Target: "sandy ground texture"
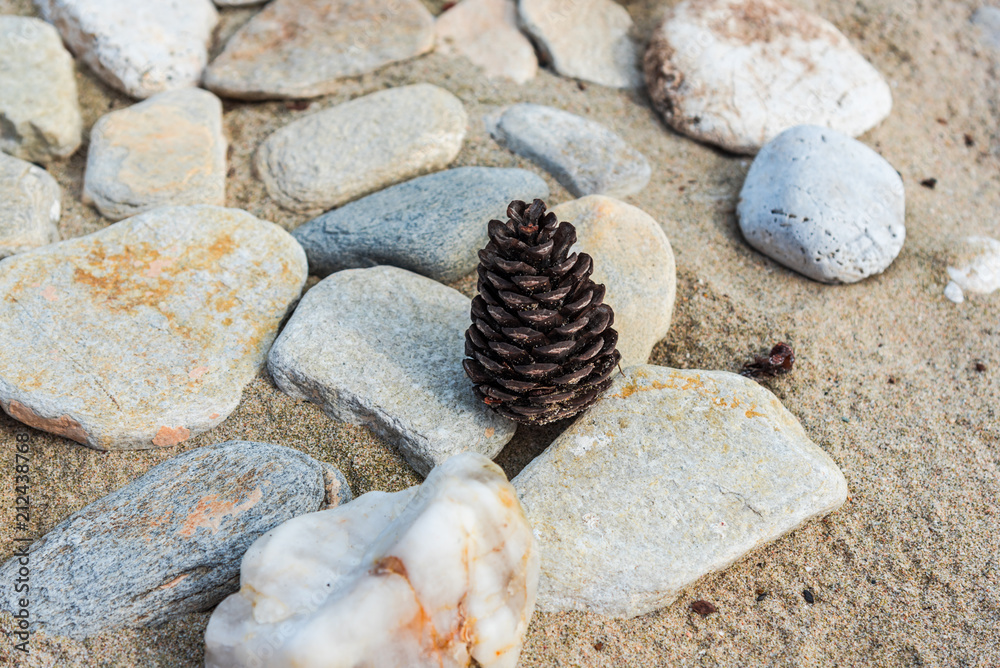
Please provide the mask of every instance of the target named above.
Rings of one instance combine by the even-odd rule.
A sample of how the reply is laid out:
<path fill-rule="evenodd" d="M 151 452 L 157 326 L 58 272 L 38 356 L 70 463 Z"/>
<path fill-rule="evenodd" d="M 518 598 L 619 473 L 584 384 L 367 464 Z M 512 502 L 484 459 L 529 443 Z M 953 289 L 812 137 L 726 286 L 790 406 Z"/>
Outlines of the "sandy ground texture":
<path fill-rule="evenodd" d="M 472 127 L 456 165 L 533 166 L 494 145 L 480 119 L 502 105 L 527 101 L 551 105 L 606 123 L 646 153 L 654 169 L 649 187 L 628 200 L 660 221 L 677 254 L 678 298 L 672 329 L 651 355 L 651 363 L 686 368 L 735 370 L 780 339 L 792 343 L 798 353 L 795 372 L 768 385 L 844 471 L 851 493 L 843 509 L 748 556 L 724 572 L 705 576 L 668 609 L 627 621 L 586 614 L 535 614 L 521 658 L 521 666 L 1000 666 L 1000 293 L 955 305 L 943 298 L 947 250 L 953 238 L 972 233 L 1000 237 L 1000 56 L 981 44 L 969 18 L 980 3 L 909 0 L 795 0 L 836 24 L 891 83 L 895 104 L 890 118 L 861 138 L 898 168 L 907 187 L 907 244 L 886 273 L 851 286 L 826 286 L 804 279 L 757 253 L 742 240 L 733 211 L 749 161 L 696 143 L 669 130 L 653 112 L 645 93 L 622 92 L 562 79 L 545 70 L 529 85 L 487 82 L 472 65 L 433 54 L 343 83 L 339 91 L 300 110 L 285 102 L 225 103 L 225 128 L 232 147 L 226 202 L 292 230 L 307 219 L 276 207 L 251 171 L 252 152 L 270 132 L 303 115 L 385 87 L 428 81 L 450 90 L 466 103 Z M 313 406 L 289 400 L 263 373 L 250 384 L 237 411 L 217 429 L 171 449 L 103 454 L 0 417 L 0 560 L 13 553 L 15 434 L 30 432 L 33 476 L 31 532 L 38 537 L 70 514 L 140 476 L 152 466 L 187 449 L 235 438 L 283 443 L 341 467 L 357 495 L 372 490 L 395 491 L 419 481 L 392 446 L 363 429 L 334 422 Z M 81 642 L 35 635 L 29 666 L 200 666 L 208 614 L 198 614 L 157 629 L 117 631 Z M 63 237 L 88 234 L 109 224 L 80 201 L 87 137 L 78 154 L 50 168 L 64 190 Z M 132 104 L 79 66 L 78 79 L 86 129 L 103 113 Z M 551 429 L 522 429 L 498 459 L 512 477 L 557 434 Z M 645 37 L 669 0 L 624 1 Z M 224 10 L 220 41 L 251 15 L 253 10 Z M 0 0 L 0 13 L 33 14 L 29 0 Z M 689 608 L 698 598 L 713 602 L 719 612 L 703 619 Z M 0 637 L 0 664 L 20 665 L 7 640 Z M 552 189 L 551 205 L 571 198 L 545 173 Z M 468 294 L 475 287 L 470 276 L 456 285 Z M 931 176 L 938 180 L 934 190 L 918 184 Z M 436 13 L 443 2 L 427 2 Z"/>

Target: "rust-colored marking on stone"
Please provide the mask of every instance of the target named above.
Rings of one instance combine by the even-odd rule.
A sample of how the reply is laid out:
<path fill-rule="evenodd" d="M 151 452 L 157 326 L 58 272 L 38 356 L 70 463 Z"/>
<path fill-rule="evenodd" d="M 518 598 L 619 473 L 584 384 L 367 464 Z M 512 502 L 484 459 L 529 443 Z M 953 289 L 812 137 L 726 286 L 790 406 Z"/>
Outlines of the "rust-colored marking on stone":
<path fill-rule="evenodd" d="M 42 297 L 51 302 L 58 301 L 59 298 L 56 293 L 56 288 L 50 285 L 45 288 L 41 293 Z"/>
<path fill-rule="evenodd" d="M 189 379 L 196 380 L 202 377 L 209 369 L 207 366 L 198 366 L 189 371 Z"/>
<path fill-rule="evenodd" d="M 32 409 L 17 401 L 12 399 L 6 411 L 13 417 L 21 422 L 35 428 L 62 436 L 83 444 L 87 444 L 88 436 L 80 423 L 67 415 L 56 418 L 48 418 L 37 415 Z"/>
<path fill-rule="evenodd" d="M 161 426 L 152 440 L 153 445 L 159 447 L 168 447 L 176 445 L 186 440 L 190 437 L 190 430 L 184 427 L 173 427 Z"/>
<path fill-rule="evenodd" d="M 204 496 L 199 500 L 194 510 L 189 513 L 180 530 L 180 535 L 187 537 L 193 536 L 199 527 L 209 530 L 214 534 L 220 529 L 223 520 L 228 516 L 235 516 L 253 507 L 262 499 L 263 495 L 261 488 L 257 486 L 245 501 L 238 505 L 231 501 L 222 500 L 217 493 Z"/>
<path fill-rule="evenodd" d="M 189 574 L 182 574 L 159 586 L 158 589 L 163 590 L 167 589 L 171 589 L 179 584 L 189 576 Z"/>
<path fill-rule="evenodd" d="M 168 258 L 157 258 L 150 263 L 145 273 L 145 277 L 154 278 L 159 277 L 162 272 L 176 261 L 176 258 L 166 257 Z"/>
<path fill-rule="evenodd" d="M 221 416 L 220 415 L 219 413 L 212 413 L 209 417 L 210 420 L 212 420 L 216 419 Z"/>
<path fill-rule="evenodd" d="M 488 438 L 492 438 L 495 434 L 495 428 L 491 427 L 488 427 L 485 431 L 485 437 Z"/>

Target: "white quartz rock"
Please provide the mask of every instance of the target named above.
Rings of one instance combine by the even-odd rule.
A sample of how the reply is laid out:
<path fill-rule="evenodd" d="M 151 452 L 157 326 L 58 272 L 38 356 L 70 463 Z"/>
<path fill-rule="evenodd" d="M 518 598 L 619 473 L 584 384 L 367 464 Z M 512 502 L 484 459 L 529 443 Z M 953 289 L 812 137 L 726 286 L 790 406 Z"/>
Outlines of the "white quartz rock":
<path fill-rule="evenodd" d="M 962 239 L 954 250 L 952 263 L 946 268 L 950 281 L 945 290 L 946 297 L 956 303 L 964 302 L 964 293 L 985 295 L 1000 289 L 1000 241 L 986 236 L 972 236 Z"/>
<path fill-rule="evenodd" d="M 396 666 L 446 668 L 475 665 L 485 668 L 514 668 L 534 606 L 539 576 L 539 560 L 531 530 L 515 492 L 500 468 L 481 455 L 463 452 L 434 469 L 423 484 L 397 493 L 370 492 L 339 508 L 300 516 L 270 531 L 253 544 L 242 561 L 240 592 L 227 598 L 214 612 L 206 631 L 206 668 L 224 668 Z"/>

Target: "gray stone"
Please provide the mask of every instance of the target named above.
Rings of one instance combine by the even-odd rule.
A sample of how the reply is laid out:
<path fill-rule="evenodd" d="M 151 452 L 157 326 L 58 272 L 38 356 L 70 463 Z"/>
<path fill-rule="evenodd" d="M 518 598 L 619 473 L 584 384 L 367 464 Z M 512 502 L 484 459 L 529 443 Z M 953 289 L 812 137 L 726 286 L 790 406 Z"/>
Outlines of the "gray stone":
<path fill-rule="evenodd" d="M 240 562 L 249 545 L 270 530 L 295 517 L 320 510 L 326 505 L 326 466 L 343 481 L 341 473 L 291 448 L 261 443 L 232 441 L 187 451 L 150 469 L 145 475 L 67 518 L 26 550 L 31 572 L 31 620 L 50 634 L 81 638 L 125 627 L 152 627 L 186 614 L 209 609 L 239 588 Z M 17 554 L 0 568 L 4 581 L 13 582 L 20 567 Z M 18 595 L 6 587 L 1 606 L 6 610 L 16 611 Z M 328 499 L 332 507 L 344 502 L 343 496 Z"/>
<path fill-rule="evenodd" d="M 478 263 L 478 251 L 488 243 L 487 224 L 490 219 L 503 218 L 509 201 L 548 198 L 548 187 L 540 177 L 526 170 L 477 167 L 466 167 L 442 171 L 390 187 L 327 213 L 298 228 L 293 234 L 306 250 L 311 274 L 323 276 L 342 269 L 368 267 L 384 264 L 398 266 L 443 282 L 453 281 L 475 270 Z"/>
<path fill-rule="evenodd" d="M 78 99 L 73 59 L 64 47 L 57 31 L 43 21 L 31 17 L 0 16 L 0 135 L 0 150 L 26 160 L 45 163 L 53 159 L 67 157 L 76 151 L 81 142 L 82 120 Z"/>
<path fill-rule="evenodd" d="M 577 228 L 578 242 L 572 250 L 589 253 L 594 261 L 593 280 L 606 286 L 605 302 L 615 310 L 614 327 L 619 333 L 617 348 L 622 356 L 622 365 L 646 363 L 655 344 L 666 336 L 671 322 L 676 290 L 675 262 L 670 244 L 660 225 L 642 210 L 615 199 L 602 196 L 589 196 L 556 206 L 551 210 L 560 220 L 572 223 Z"/>
<path fill-rule="evenodd" d="M 707 573 L 722 570 L 751 551 L 809 521 L 837 509 L 846 500 L 847 483 L 833 460 L 810 440 L 797 420 L 771 393 L 747 378 L 721 371 L 680 370 L 642 365 L 625 370 L 604 396 L 512 481 L 526 510 L 541 550 L 542 570 L 537 608 L 544 611 L 579 610 L 619 617 L 635 617 L 668 605 L 687 587 Z"/>
<path fill-rule="evenodd" d="M 18 253 L 60 240 L 56 224 L 60 218 L 61 190 L 55 179 L 44 170 L 28 162 L 0 153 L 0 225 L 0 259 Z"/>
<path fill-rule="evenodd" d="M 444 89 L 428 84 L 416 84 L 381 91 L 338 105 L 293 122 L 272 134 L 258 149 L 255 160 L 256 168 L 270 195 L 283 207 L 298 212 L 320 212 L 395 183 L 444 168 L 458 155 L 466 132 L 467 116 L 460 100 Z"/>
<path fill-rule="evenodd" d="M 983 43 L 993 48 L 1000 48 L 1000 8 L 992 6 L 982 6 L 972 16 L 972 23 L 980 28 L 980 37 Z"/>
<path fill-rule="evenodd" d="M 638 67 L 640 47 L 633 37 L 635 27 L 627 10 L 611 0 L 519 0 L 519 15 L 522 26 L 534 40 L 544 58 L 558 74 L 616 88 L 635 88 L 641 85 L 642 77 Z"/>
<path fill-rule="evenodd" d="M 138 3 L 131 0 L 34 0 L 42 17 L 56 26 L 70 50 L 108 84 L 134 97 L 144 98 L 159 92 L 198 85 L 207 60 L 207 49 L 219 16 L 210 0 L 144 0 Z"/>
<path fill-rule="evenodd" d="M 205 72 L 205 86 L 223 96 L 244 99 L 306 98 L 328 94 L 337 90 L 341 79 L 370 72 L 390 63 L 415 57 L 432 49 L 434 42 L 433 17 L 419 0 L 273 0 L 235 34 Z"/>
<path fill-rule="evenodd" d="M 649 96 L 668 124 L 681 133 L 737 153 L 753 154 L 784 130 L 800 124 L 823 125 L 856 137 L 887 118 L 893 103 L 888 83 L 835 26 L 818 16 L 779 0 L 686 0 L 672 7 L 662 25 L 655 31 L 643 61 Z"/>
<path fill-rule="evenodd" d="M 649 181 L 651 173 L 649 164 L 645 157 L 604 125 L 555 108 L 523 102 L 508 108 L 501 117 L 493 133 L 495 139 L 510 150 L 531 160 L 550 173 L 575 197 L 597 194 L 622 197 L 636 193 L 643 189 Z"/>
<path fill-rule="evenodd" d="M 737 210 L 740 227 L 749 244 L 778 262 L 812 279 L 826 283 L 853 283 L 885 270 L 900 252 L 905 238 L 905 196 L 903 182 L 896 170 L 876 152 L 861 143 L 833 130 L 816 126 L 799 126 L 786 131 L 763 147 L 751 166 L 740 194 Z"/>
<path fill-rule="evenodd" d="M 516 427 L 478 401 L 463 370 L 464 334 L 470 322 L 471 300 L 438 282 L 398 268 L 381 266 L 368 269 L 353 269 L 335 273 L 308 291 L 273 346 L 268 359 L 268 368 L 278 388 L 294 398 L 315 402 L 332 418 L 367 426 L 397 446 L 413 468 L 423 475 L 455 453 L 471 451 L 493 458 L 513 436 Z"/>
<path fill-rule="evenodd" d="M 83 201 L 94 204 L 106 218 L 118 220 L 162 206 L 204 204 L 221 205 L 225 203 L 226 155 L 227 144 L 222 129 L 222 104 L 214 95 L 201 89 L 190 88 L 161 93 L 143 102 L 102 116 L 92 129 L 84 184 Z"/>
<path fill-rule="evenodd" d="M 221 423 L 237 406 L 244 386 L 259 372 L 285 313 L 300 294 L 306 277 L 306 257 L 300 246 L 282 229 L 238 209 L 199 206 L 162 208 L 116 223 L 98 232 L 10 257 L 0 263 L 0 335 L 5 351 L 0 357 L 0 406 L 14 418 L 36 428 L 55 433 L 100 450 L 140 449 L 171 446 Z"/>
<path fill-rule="evenodd" d="M 488 77 L 510 79 L 518 83 L 524 83 L 534 78 L 538 68 L 538 62 L 533 45 L 520 31 L 517 26 L 516 0 L 463 0 L 439 16 L 435 23 L 437 45 L 435 50 L 440 53 L 461 55 L 482 69 Z"/>

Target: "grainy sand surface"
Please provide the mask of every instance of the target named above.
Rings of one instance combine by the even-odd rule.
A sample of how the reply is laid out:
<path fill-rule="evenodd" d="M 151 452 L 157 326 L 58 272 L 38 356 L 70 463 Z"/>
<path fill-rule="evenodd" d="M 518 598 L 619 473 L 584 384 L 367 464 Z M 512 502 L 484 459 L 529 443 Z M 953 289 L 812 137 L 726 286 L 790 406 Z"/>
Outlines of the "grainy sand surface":
<path fill-rule="evenodd" d="M 982 47 L 968 19 L 980 3 L 906 0 L 797 0 L 836 24 L 891 82 L 895 104 L 890 118 L 861 138 L 898 168 L 907 188 L 907 240 L 900 256 L 884 274 L 851 286 L 827 287 L 798 276 L 752 250 L 741 238 L 733 210 L 750 160 L 720 152 L 670 132 L 653 112 L 645 94 L 584 86 L 544 71 L 529 85 L 486 82 L 472 65 L 433 54 L 344 83 L 339 91 L 297 111 L 280 102 L 225 104 L 225 130 L 232 145 L 226 203 L 291 229 L 307 220 L 272 203 L 251 170 L 252 152 L 269 133 L 296 118 L 382 88 L 425 81 L 447 88 L 465 102 L 471 121 L 470 133 L 455 165 L 533 166 L 494 145 L 480 119 L 503 105 L 524 101 L 553 105 L 609 125 L 648 155 L 654 172 L 648 188 L 628 200 L 660 221 L 673 246 L 678 266 L 678 299 L 669 336 L 656 347 L 650 362 L 674 367 L 732 370 L 781 339 L 798 351 L 795 372 L 768 385 L 843 469 L 851 497 L 841 510 L 754 552 L 722 573 L 706 576 L 667 609 L 629 621 L 584 614 L 535 614 L 526 641 L 521 666 L 1000 666 L 1000 293 L 954 305 L 942 297 L 950 240 L 970 233 L 1000 237 L 1000 53 Z M 390 445 L 361 428 L 333 422 L 313 406 L 287 399 L 263 373 L 248 386 L 238 410 L 218 428 L 177 447 L 156 451 L 101 454 L 60 438 L 29 430 L 32 438 L 32 530 L 38 537 L 66 517 L 184 450 L 230 439 L 261 440 L 291 446 L 342 468 L 357 495 L 372 490 L 394 491 L 420 481 Z M 205 613 L 152 630 L 117 631 L 81 642 L 39 634 L 32 639 L 31 666 L 202 666 Z M 87 139 L 80 152 L 50 169 L 64 189 L 63 237 L 85 235 L 109 224 L 80 201 Z M 12 554 L 14 436 L 27 428 L 0 415 L 0 560 Z M 86 130 L 105 112 L 132 104 L 80 66 L 78 80 Z M 556 435 L 556 431 L 523 429 L 498 460 L 512 476 Z M 624 1 L 645 36 L 669 2 Z M 224 11 L 220 40 L 251 15 L 253 10 Z M 33 14 L 29 0 L 0 0 L 0 13 Z M 720 612 L 703 619 L 688 608 L 698 598 L 713 602 Z M 0 636 L 0 664 L 23 665 Z M 551 205 L 571 198 L 545 173 L 552 189 Z M 474 286 L 470 277 L 455 286 L 469 294 Z M 918 185 L 929 176 L 939 180 L 934 190 Z M 641 541 L 647 528 L 637 523 L 634 538 Z M 814 604 L 804 601 L 804 589 L 814 592 Z"/>

